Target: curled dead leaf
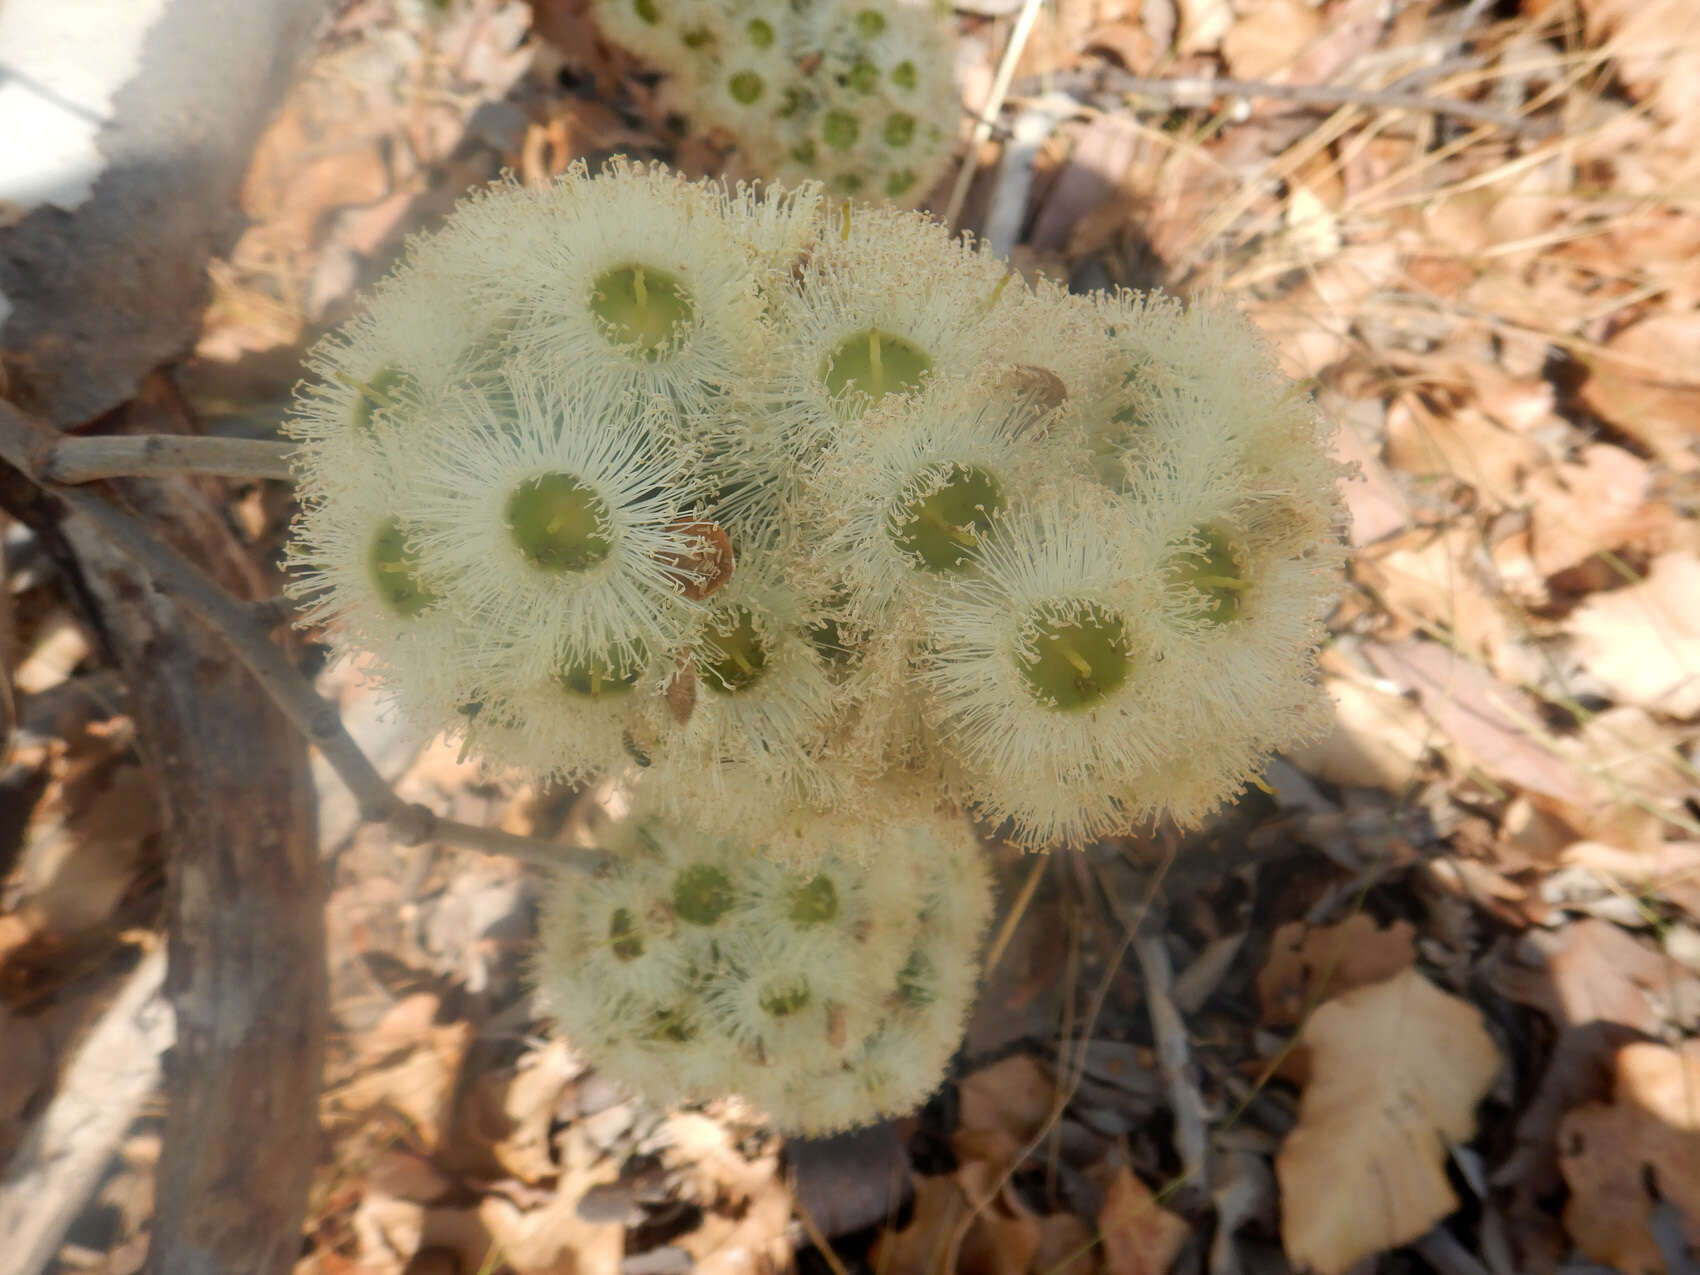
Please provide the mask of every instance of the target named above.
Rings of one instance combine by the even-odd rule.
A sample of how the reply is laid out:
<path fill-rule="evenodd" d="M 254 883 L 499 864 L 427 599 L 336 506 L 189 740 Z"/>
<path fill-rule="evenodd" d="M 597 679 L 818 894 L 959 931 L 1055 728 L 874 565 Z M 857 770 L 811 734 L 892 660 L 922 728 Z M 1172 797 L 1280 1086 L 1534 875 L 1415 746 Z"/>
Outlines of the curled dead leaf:
<path fill-rule="evenodd" d="M 1356 989 L 1322 1006 L 1308 1021 L 1299 1040 L 1309 1050 L 1311 1077 L 1300 1102 L 1298 1123 L 1277 1155 L 1276 1170 L 1281 1192 L 1281 1233 L 1289 1259 L 1326 1275 L 1339 1275 L 1361 1258 L 1416 1239 L 1458 1206 L 1444 1169 L 1448 1144 L 1467 1140 L 1475 1130 L 1475 1109 L 1500 1066 L 1499 1053 L 1474 1005 L 1442 992 L 1413 968 L 1390 979 Z"/>

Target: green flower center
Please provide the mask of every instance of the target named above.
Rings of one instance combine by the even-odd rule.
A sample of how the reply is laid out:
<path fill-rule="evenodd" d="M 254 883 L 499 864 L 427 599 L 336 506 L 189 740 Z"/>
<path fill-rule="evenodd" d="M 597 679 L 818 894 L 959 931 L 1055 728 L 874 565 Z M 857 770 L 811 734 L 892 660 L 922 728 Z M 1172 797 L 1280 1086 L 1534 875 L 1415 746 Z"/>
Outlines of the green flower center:
<path fill-rule="evenodd" d="M 392 518 L 385 523 L 373 540 L 368 556 L 369 575 L 381 602 L 392 613 L 403 618 L 415 617 L 437 600 L 437 594 L 419 580 L 417 555 L 410 546 L 398 519 Z"/>
<path fill-rule="evenodd" d="M 377 371 L 366 381 L 348 380 L 344 382 L 357 390 L 358 396 L 352 408 L 351 424 L 356 428 L 370 431 L 372 427 L 374 414 L 380 410 L 396 406 L 400 392 L 414 384 L 414 378 L 395 366 L 387 366 Z"/>
<path fill-rule="evenodd" d="M 805 927 L 832 921 L 839 913 L 838 893 L 834 881 L 827 874 L 819 874 L 791 891 L 788 917 L 796 925 Z"/>
<path fill-rule="evenodd" d="M 918 476 L 923 494 L 899 502 L 888 517 L 888 535 L 900 550 L 911 557 L 916 566 L 940 572 L 958 572 L 970 564 L 983 537 L 988 533 L 996 516 L 1007 507 L 1002 487 L 995 475 L 978 467 L 953 464 L 935 466 Z"/>
<path fill-rule="evenodd" d="M 1033 654 L 1016 653 L 1017 668 L 1036 698 L 1051 707 L 1066 711 L 1091 707 L 1123 686 L 1134 666 L 1127 648 L 1126 626 L 1119 616 L 1090 602 L 1068 606 L 1066 617 L 1036 615 L 1030 618 L 1030 639 L 1026 644 Z"/>
<path fill-rule="evenodd" d="M 624 962 L 635 960 L 644 954 L 644 945 L 638 934 L 635 918 L 629 909 L 617 908 L 612 915 L 609 928 L 610 947 L 616 958 Z"/>
<path fill-rule="evenodd" d="M 661 19 L 655 0 L 633 0 L 633 10 L 640 20 L 650 25 L 657 25 Z"/>
<path fill-rule="evenodd" d="M 877 87 L 879 76 L 878 68 L 873 64 L 865 60 L 860 60 L 852 66 L 846 78 L 848 86 L 863 94 L 871 92 Z"/>
<path fill-rule="evenodd" d="M 772 25 L 763 19 L 755 18 L 748 22 L 745 29 L 747 38 L 752 45 L 759 49 L 766 49 L 772 46 L 775 40 L 776 33 Z"/>
<path fill-rule="evenodd" d="M 615 649 L 599 655 L 592 656 L 567 664 L 557 676 L 558 683 L 567 691 L 596 700 L 603 695 L 622 695 L 630 691 L 640 678 L 644 661 L 622 649 Z"/>
<path fill-rule="evenodd" d="M 754 104 L 762 95 L 765 87 L 760 75 L 752 71 L 741 71 L 731 77 L 728 82 L 728 91 L 734 100 L 744 105 Z"/>
<path fill-rule="evenodd" d="M 1181 549 L 1171 559 L 1168 570 L 1195 595 L 1190 610 L 1193 617 L 1218 625 L 1230 623 L 1241 616 L 1244 595 L 1250 584 L 1243 578 L 1241 565 L 1235 559 L 1229 538 L 1220 528 L 1199 525 L 1192 534 L 1199 544 Z"/>
<path fill-rule="evenodd" d="M 892 71 L 892 81 L 900 88 L 907 90 L 912 90 L 918 85 L 918 72 L 914 63 L 908 60 L 900 61 Z"/>
<path fill-rule="evenodd" d="M 828 357 L 822 376 L 828 392 L 835 397 L 854 391 L 876 402 L 890 393 L 906 392 L 917 387 L 932 366 L 931 358 L 925 351 L 903 338 L 875 328 L 847 337 Z"/>
<path fill-rule="evenodd" d="M 895 171 L 888 176 L 885 185 L 885 190 L 888 198 L 895 199 L 902 197 L 913 187 L 917 179 L 916 175 L 912 170 L 904 169 Z"/>
<path fill-rule="evenodd" d="M 913 138 L 916 126 L 916 118 L 908 113 L 898 112 L 887 118 L 882 130 L 882 135 L 887 145 L 897 149 L 908 145 Z"/>
<path fill-rule="evenodd" d="M 591 487 L 569 474 L 549 473 L 519 483 L 508 499 L 505 514 L 512 539 L 528 562 L 542 570 L 553 572 L 581 572 L 602 563 L 612 549 L 612 529 L 607 505 Z"/>
<path fill-rule="evenodd" d="M 711 689 L 724 693 L 734 693 L 753 685 L 764 673 L 767 660 L 766 644 L 756 625 L 753 613 L 747 608 L 739 606 L 720 613 L 706 626 L 704 648 L 698 658 L 698 667 Z"/>
<path fill-rule="evenodd" d="M 694 307 L 685 286 L 671 273 L 638 263 L 615 267 L 603 272 L 593 281 L 590 308 L 604 336 L 613 344 L 649 360 L 658 360 L 676 349 L 694 316 Z"/>
<path fill-rule="evenodd" d="M 775 1018 L 787 1017 L 806 1007 L 811 999 L 811 990 L 806 979 L 798 975 L 772 980 L 763 986 L 758 996 L 758 1004 L 763 1012 Z"/>
<path fill-rule="evenodd" d="M 846 150 L 855 145 L 860 133 L 860 126 L 854 115 L 841 111 L 830 111 L 825 116 L 822 126 L 822 137 L 826 144 L 836 150 Z"/>
<path fill-rule="evenodd" d="M 932 1003 L 936 994 L 934 989 L 937 979 L 937 972 L 932 962 L 921 949 L 914 949 L 897 977 L 896 993 L 900 1002 L 909 1008 L 922 1008 Z"/>
<path fill-rule="evenodd" d="M 872 38 L 878 36 L 885 30 L 887 23 L 884 14 L 874 9 L 864 9 L 857 14 L 855 19 L 858 32 L 866 38 Z"/>
<path fill-rule="evenodd" d="M 734 905 L 735 893 L 732 881 L 726 872 L 713 865 L 693 864 L 680 871 L 674 882 L 672 900 L 675 912 L 683 921 L 702 926 L 714 925 Z"/>

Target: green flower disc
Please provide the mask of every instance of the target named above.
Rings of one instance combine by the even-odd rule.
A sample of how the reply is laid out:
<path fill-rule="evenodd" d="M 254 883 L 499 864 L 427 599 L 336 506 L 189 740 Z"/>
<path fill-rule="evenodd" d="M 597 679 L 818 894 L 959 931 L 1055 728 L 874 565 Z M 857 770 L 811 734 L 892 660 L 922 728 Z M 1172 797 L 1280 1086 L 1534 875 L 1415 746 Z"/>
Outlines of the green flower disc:
<path fill-rule="evenodd" d="M 1017 668 L 1035 697 L 1052 708 L 1067 711 L 1092 707 L 1124 685 L 1134 665 L 1127 647 L 1126 626 L 1119 616 L 1090 602 L 1071 607 L 1067 618 L 1037 616 L 1031 643 L 1032 657 L 1016 654 Z"/>
<path fill-rule="evenodd" d="M 989 531 L 994 519 L 1008 504 L 997 476 L 979 467 L 953 464 L 935 466 L 926 477 L 943 479 L 930 493 L 898 504 L 892 511 L 886 528 L 891 539 L 917 566 L 939 572 L 959 572 L 971 564 L 980 539 Z"/>
<path fill-rule="evenodd" d="M 746 607 L 735 607 L 718 613 L 706 628 L 704 648 L 698 655 L 698 667 L 710 688 L 721 693 L 734 693 L 753 685 L 765 671 L 767 652 L 762 636 L 756 627 L 753 614 Z"/>
<path fill-rule="evenodd" d="M 825 874 L 818 874 L 807 882 L 794 888 L 791 893 L 788 917 L 795 924 L 804 927 L 832 921 L 839 913 L 838 893 L 832 878 Z"/>
<path fill-rule="evenodd" d="M 1247 583 L 1233 554 L 1230 540 L 1221 529 L 1200 525 L 1193 533 L 1203 548 L 1184 548 L 1171 559 L 1170 572 L 1197 596 L 1190 610 L 1194 617 L 1218 625 L 1227 624 L 1240 617 Z"/>
<path fill-rule="evenodd" d="M 612 530 L 607 505 L 591 487 L 570 474 L 550 473 L 521 482 L 509 497 L 505 513 L 511 536 L 527 561 L 541 570 L 553 572 L 583 572 L 605 561 L 612 548 Z"/>
<path fill-rule="evenodd" d="M 418 615 L 437 600 L 437 595 L 419 580 L 417 555 L 410 547 L 399 521 L 393 518 L 385 523 L 373 540 L 368 556 L 368 567 L 370 578 L 381 601 L 387 610 L 401 618 L 411 618 Z"/>
<path fill-rule="evenodd" d="M 874 328 L 846 337 L 828 357 L 822 375 L 828 392 L 836 397 L 853 390 L 876 402 L 889 393 L 910 391 L 917 387 L 932 366 L 932 360 L 924 350 L 901 337 Z"/>
<path fill-rule="evenodd" d="M 694 317 L 694 307 L 686 287 L 671 273 L 635 262 L 606 270 L 593 281 L 589 305 L 603 334 L 614 345 L 626 351 L 634 351 L 641 357 L 655 362 L 674 350 Z"/>
<path fill-rule="evenodd" d="M 734 906 L 735 894 L 733 883 L 725 871 L 713 865 L 693 864 L 680 871 L 674 882 L 672 896 L 673 909 L 681 919 L 693 924 L 704 926 L 713 925 Z"/>
<path fill-rule="evenodd" d="M 811 991 L 807 981 L 801 974 L 769 981 L 758 994 L 758 1003 L 763 1012 L 775 1018 L 784 1018 L 806 1007 L 811 999 Z"/>

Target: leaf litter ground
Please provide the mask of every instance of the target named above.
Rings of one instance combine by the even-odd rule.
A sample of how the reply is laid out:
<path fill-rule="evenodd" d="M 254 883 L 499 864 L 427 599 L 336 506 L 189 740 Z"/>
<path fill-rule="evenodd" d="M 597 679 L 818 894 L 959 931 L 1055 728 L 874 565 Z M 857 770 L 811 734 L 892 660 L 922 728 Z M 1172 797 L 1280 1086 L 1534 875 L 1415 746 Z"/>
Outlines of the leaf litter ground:
<path fill-rule="evenodd" d="M 1699 29 L 1683 0 L 1379 5 L 1371 0 L 1060 0 L 1042 10 L 964 192 L 963 223 L 999 234 L 1019 265 L 1074 284 L 1227 292 L 1255 316 L 1340 427 L 1355 552 L 1323 665 L 1337 724 L 1199 834 L 1129 839 L 1050 861 L 999 855 L 1003 910 L 978 1011 L 951 1083 L 917 1116 L 840 1140 L 783 1146 L 735 1101 L 670 1113 L 632 1102 L 537 1023 L 519 985 L 538 886 L 509 861 L 395 848 L 322 781 L 334 1006 L 318 1169 L 299 1270 L 306 1272 L 808 1271 L 1181 1273 L 1385 1268 L 1476 1275 L 1599 1263 L 1627 1271 L 1683 1269 L 1700 1230 L 1700 839 L 1694 744 L 1700 729 L 1700 270 Z M 304 342 L 345 317 L 410 232 L 435 225 L 460 190 L 505 168 L 541 182 L 579 156 L 652 153 L 693 172 L 737 171 L 720 138 L 684 132 L 654 78 L 599 41 L 576 3 L 400 5 L 345 3 L 257 155 L 243 199 L 251 226 L 215 269 L 201 345 L 174 376 L 202 422 L 252 425 L 284 410 Z M 6 560 L 17 726 L 5 780 L 13 797 L 0 925 L 0 1154 L 24 1139 L 82 1032 L 154 937 L 163 847 L 124 703 L 52 565 L 14 536 Z M 599 793 L 534 791 L 490 782 L 439 745 L 418 749 L 379 714 L 353 669 L 321 680 L 402 794 L 458 818 L 570 839 Z M 59 1254 L 61 1270 L 140 1269 L 161 1120 L 145 1108 Z M 957 14 L 966 115 L 982 110 L 1017 6 L 975 2 Z M 259 487 L 234 490 L 229 510 L 262 562 L 274 563 L 288 497 Z M 1227 96 L 1200 80 L 1255 82 Z"/>

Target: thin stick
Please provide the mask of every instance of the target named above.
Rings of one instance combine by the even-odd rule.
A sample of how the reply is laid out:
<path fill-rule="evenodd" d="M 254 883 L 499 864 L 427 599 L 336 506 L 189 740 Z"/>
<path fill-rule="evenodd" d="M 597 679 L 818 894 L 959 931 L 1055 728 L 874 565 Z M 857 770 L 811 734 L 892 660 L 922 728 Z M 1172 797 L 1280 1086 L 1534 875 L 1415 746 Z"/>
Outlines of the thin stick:
<path fill-rule="evenodd" d="M 1530 121 L 1482 104 L 1452 98 L 1421 95 L 1397 89 L 1376 90 L 1339 85 L 1298 84 L 1210 77 L 1153 78 L 1139 76 L 1108 66 L 1051 72 L 1042 83 L 1037 79 L 1016 86 L 1017 96 L 1030 96 L 1046 89 L 1076 94 L 1097 91 L 1139 95 L 1178 105 L 1202 107 L 1217 98 L 1269 99 L 1324 106 L 1353 106 L 1451 116 L 1523 133 L 1531 129 Z"/>
<path fill-rule="evenodd" d="M 347 731 L 335 706 L 321 697 L 254 623 L 249 605 L 233 599 L 196 567 L 156 538 L 134 517 L 91 491 L 51 483 L 36 473 L 35 458 L 50 454 L 58 433 L 0 401 L 0 457 L 98 528 L 111 542 L 143 568 L 157 589 L 175 599 L 221 638 L 288 719 L 321 754 L 354 795 L 362 821 L 386 823 L 399 844 L 414 845 L 431 840 L 558 867 L 592 870 L 606 859 L 591 852 L 443 819 L 423 806 L 401 802 Z"/>
<path fill-rule="evenodd" d="M 62 436 L 53 442 L 36 467 L 41 477 L 54 483 L 77 484 L 110 477 L 154 477 L 198 475 L 285 480 L 292 478 L 288 460 L 296 445 L 279 441 L 155 434 L 145 435 Z"/>
<path fill-rule="evenodd" d="M 955 228 L 967 196 L 969 187 L 978 168 L 978 152 L 990 135 L 1013 79 L 1014 69 L 1038 16 L 1041 0 L 1023 0 L 1023 4 L 997 70 L 986 102 L 978 118 L 948 203 L 944 218 L 946 224 Z"/>
<path fill-rule="evenodd" d="M 1209 1136 L 1203 1099 L 1193 1074 L 1186 1025 L 1172 999 L 1173 977 L 1169 956 L 1161 934 L 1148 931 L 1136 934 L 1133 946 L 1145 983 L 1147 1008 L 1156 1044 L 1159 1069 L 1169 1091 L 1175 1124 L 1174 1142 L 1181 1159 L 1183 1179 L 1206 1194 L 1210 1191 L 1209 1158 Z"/>

